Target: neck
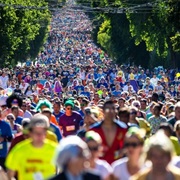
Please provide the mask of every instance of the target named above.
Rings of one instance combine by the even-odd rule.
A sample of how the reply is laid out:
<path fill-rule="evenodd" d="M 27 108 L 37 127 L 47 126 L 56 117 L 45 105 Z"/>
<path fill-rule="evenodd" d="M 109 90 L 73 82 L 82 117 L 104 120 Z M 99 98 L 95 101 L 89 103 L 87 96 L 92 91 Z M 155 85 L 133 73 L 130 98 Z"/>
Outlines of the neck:
<path fill-rule="evenodd" d="M 153 168 L 152 169 L 151 173 L 153 177 L 156 176 L 154 177 L 159 176 L 163 176 L 161 175 L 165 176 L 166 174 L 167 172 L 168 174 L 168 170 L 165 168 L 167 167 L 161 169 Z"/>
<path fill-rule="evenodd" d="M 90 168 L 94 169 L 96 166 L 95 160 L 96 159 L 92 158 L 89 160 L 90 166 Z"/>
<path fill-rule="evenodd" d="M 155 115 L 156 118 L 160 117 L 160 113 L 159 115 Z"/>
<path fill-rule="evenodd" d="M 112 127 L 114 124 L 113 120 L 111 119 L 113 118 L 105 118 L 103 122 L 103 125 L 106 126 Z"/>
<path fill-rule="evenodd" d="M 36 143 L 37 142 L 32 142 L 32 145 L 36 148 L 41 148 L 44 144 L 44 142 L 40 142 Z"/>
<path fill-rule="evenodd" d="M 138 164 L 139 159 L 138 161 L 139 157 L 138 158 L 134 157 L 136 158 L 128 159 L 127 165 L 130 167 L 135 167 L 133 168 L 138 167 L 139 167 L 139 162 Z"/>
<path fill-rule="evenodd" d="M 71 116 L 73 114 L 71 113 L 67 113 L 66 111 L 66 114 L 65 112 L 66 116 Z"/>

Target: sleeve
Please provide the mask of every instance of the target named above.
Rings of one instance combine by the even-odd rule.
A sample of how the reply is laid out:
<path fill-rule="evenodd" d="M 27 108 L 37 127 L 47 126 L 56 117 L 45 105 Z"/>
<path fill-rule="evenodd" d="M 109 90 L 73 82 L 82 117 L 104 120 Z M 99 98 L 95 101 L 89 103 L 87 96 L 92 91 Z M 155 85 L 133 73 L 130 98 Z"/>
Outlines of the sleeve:
<path fill-rule="evenodd" d="M 8 141 L 11 141 L 13 138 L 12 131 L 10 126 L 7 122 L 6 126 L 5 137 Z"/>
<path fill-rule="evenodd" d="M 18 169 L 20 166 L 19 161 L 20 159 L 19 154 L 17 150 L 17 148 L 16 148 L 12 149 L 12 150 L 8 155 L 5 162 L 5 166 L 9 169 L 14 171 L 18 171 Z"/>

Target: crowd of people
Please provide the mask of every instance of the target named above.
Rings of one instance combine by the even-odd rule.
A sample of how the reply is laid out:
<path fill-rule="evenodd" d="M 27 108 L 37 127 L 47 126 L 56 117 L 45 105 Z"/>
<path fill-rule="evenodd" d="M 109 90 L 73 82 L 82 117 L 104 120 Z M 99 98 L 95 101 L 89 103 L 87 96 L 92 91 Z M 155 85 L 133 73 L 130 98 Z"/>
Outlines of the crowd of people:
<path fill-rule="evenodd" d="M 46 179 L 53 180 L 130 180 L 180 180 L 180 80 L 180 73 L 174 69 L 165 69 L 160 66 L 150 70 L 134 65 L 117 65 L 109 58 L 107 54 L 94 43 L 91 36 L 92 24 L 88 17 L 82 12 L 70 11 L 63 7 L 61 12 L 57 12 L 52 16 L 51 29 L 47 42 L 34 63 L 28 60 L 25 65 L 12 68 L 5 68 L 0 70 L 0 163 L 0 180 L 15 178 L 19 180 L 42 180 Z"/>

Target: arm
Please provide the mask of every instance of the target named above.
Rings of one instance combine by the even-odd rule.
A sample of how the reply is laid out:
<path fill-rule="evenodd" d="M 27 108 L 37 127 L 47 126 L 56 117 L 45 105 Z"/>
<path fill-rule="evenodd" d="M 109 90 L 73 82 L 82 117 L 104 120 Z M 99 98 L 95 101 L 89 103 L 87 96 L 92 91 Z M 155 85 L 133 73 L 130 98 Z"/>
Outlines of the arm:
<path fill-rule="evenodd" d="M 9 169 L 7 172 L 8 180 L 13 180 L 16 172 L 12 170 Z"/>

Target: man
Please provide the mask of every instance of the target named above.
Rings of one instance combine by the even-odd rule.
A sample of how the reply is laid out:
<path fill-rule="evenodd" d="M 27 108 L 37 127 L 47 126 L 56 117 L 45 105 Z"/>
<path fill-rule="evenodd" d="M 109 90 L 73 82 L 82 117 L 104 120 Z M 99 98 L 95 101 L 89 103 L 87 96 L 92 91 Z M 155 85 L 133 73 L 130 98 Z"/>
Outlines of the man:
<path fill-rule="evenodd" d="M 49 120 L 49 124 L 50 124 L 49 130 L 54 133 L 57 137 L 58 141 L 59 142 L 62 138 L 61 131 L 60 133 L 59 127 L 52 123 L 51 123 L 50 119 L 51 121 L 51 114 L 52 114 L 50 109 L 49 108 L 45 108 L 42 110 L 42 114 L 46 116 Z"/>
<path fill-rule="evenodd" d="M 80 114 L 74 111 L 73 112 L 74 104 L 71 100 L 67 100 L 69 101 L 66 101 L 65 106 L 65 114 L 62 115 L 59 120 L 59 125 L 63 131 L 63 136 L 74 135 L 76 134 L 80 127 L 80 123 L 81 123 L 83 119 Z"/>
<path fill-rule="evenodd" d="M 41 114 L 38 114 L 32 118 L 30 124 L 29 123 L 30 138 L 16 145 L 11 151 L 8 155 L 6 161 L 6 166 L 8 169 L 8 178 L 10 179 L 14 178 L 15 174 L 15 172 L 18 172 L 18 180 L 27 180 L 36 179 L 34 180 L 46 179 L 55 174 L 56 169 L 54 165 L 52 163 L 52 158 L 54 154 L 56 148 L 56 144 L 54 144 L 54 142 L 46 140 L 46 136 L 47 130 L 49 125 L 47 117 Z"/>
<path fill-rule="evenodd" d="M 11 141 L 13 137 L 10 125 L 8 125 L 10 124 L 4 121 L 5 120 L 0 120 L 0 166 L 4 168 L 5 168 L 4 164 L 5 160 L 8 150 L 8 142 L 10 142 Z"/>
<path fill-rule="evenodd" d="M 64 114 L 65 113 L 61 111 L 61 102 L 59 101 L 55 101 L 53 105 L 53 112 L 54 110 L 53 114 L 55 117 L 57 122 L 59 123 L 59 120 L 60 116 Z"/>
<path fill-rule="evenodd" d="M 8 84 L 9 79 L 5 72 L 2 72 L 2 75 L 0 77 L 1 87 L 4 89 L 6 89 Z"/>
<path fill-rule="evenodd" d="M 178 102 L 177 104 L 176 102 L 175 109 L 175 116 L 170 118 L 169 120 L 168 118 L 168 123 L 170 123 L 174 128 L 174 126 L 176 122 L 176 121 L 180 120 L 180 102 Z"/>
<path fill-rule="evenodd" d="M 23 105 L 22 103 L 21 109 L 23 110 L 24 114 L 23 118 L 31 118 L 32 116 L 31 112 L 27 110 L 27 106 L 28 102 L 25 100 L 23 100 Z"/>
<path fill-rule="evenodd" d="M 104 147 L 104 151 L 103 154 L 102 159 L 106 160 L 110 164 L 121 157 L 121 151 L 123 147 L 124 139 L 125 135 L 127 131 L 127 127 L 125 123 L 121 122 L 115 121 L 116 109 L 113 101 L 106 101 L 103 106 L 104 117 L 104 121 L 103 121 L 100 123 L 94 125 L 91 130 L 95 131 L 96 132 L 100 135 L 102 139 L 102 143 Z"/>
<path fill-rule="evenodd" d="M 11 109 L 12 114 L 14 115 L 16 119 L 15 118 L 15 123 L 20 124 L 18 125 L 22 125 L 22 120 L 24 119 L 20 116 L 19 115 L 19 107 L 17 106 L 12 106 Z"/>

